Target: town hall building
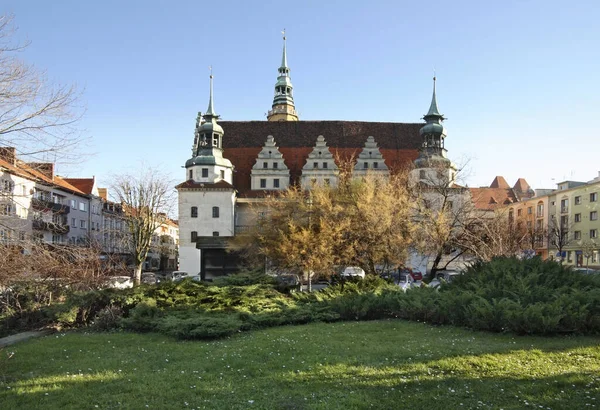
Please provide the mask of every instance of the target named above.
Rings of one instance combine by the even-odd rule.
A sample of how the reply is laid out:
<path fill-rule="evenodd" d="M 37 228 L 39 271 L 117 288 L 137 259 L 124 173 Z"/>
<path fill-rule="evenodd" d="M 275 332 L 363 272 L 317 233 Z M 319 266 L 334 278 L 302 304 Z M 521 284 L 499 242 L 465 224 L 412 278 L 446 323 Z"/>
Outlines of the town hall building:
<path fill-rule="evenodd" d="M 328 184 L 334 186 L 338 182 L 339 170 L 335 158 L 355 158 L 354 176 L 372 172 L 386 175 L 411 163 L 415 164 L 414 176 L 418 179 L 431 178 L 442 163 L 447 167 L 448 178 L 453 179 L 457 168 L 447 159 L 444 143 L 446 131 L 442 123 L 444 118 L 439 112 L 434 88 L 431 106 L 422 123 L 367 122 L 359 121 L 305 121 L 300 119 L 294 105 L 293 90 L 284 36 L 282 59 L 274 89 L 274 99 L 266 121 L 220 121 L 214 108 L 213 79 L 210 75 L 210 93 L 207 111 L 197 117 L 191 157 L 185 163 L 186 180 L 178 185 L 180 237 L 179 246 L 180 270 L 209 279 L 236 271 L 239 263 L 234 254 L 227 252 L 228 239 L 248 229 L 254 223 L 250 207 L 269 194 L 293 186 L 308 188 L 312 184 Z"/>

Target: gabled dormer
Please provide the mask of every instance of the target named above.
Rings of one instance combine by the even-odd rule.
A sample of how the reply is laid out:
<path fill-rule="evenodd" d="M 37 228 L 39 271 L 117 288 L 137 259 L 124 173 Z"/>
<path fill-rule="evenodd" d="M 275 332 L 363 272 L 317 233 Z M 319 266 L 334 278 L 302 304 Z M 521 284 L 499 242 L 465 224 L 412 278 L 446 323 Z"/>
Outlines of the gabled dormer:
<path fill-rule="evenodd" d="M 389 171 L 385 163 L 382 155 L 373 136 L 368 136 L 365 146 L 357 158 L 357 162 L 354 168 L 354 176 L 363 176 L 370 172 L 380 175 L 388 175 Z"/>
<path fill-rule="evenodd" d="M 312 152 L 308 156 L 307 161 L 302 170 L 301 184 L 303 188 L 310 188 L 311 185 L 316 184 L 322 184 L 336 186 L 338 181 L 339 169 L 329 148 L 326 144 L 324 137 L 321 134 L 317 139 L 316 144 Z"/>
<path fill-rule="evenodd" d="M 288 188 L 290 179 L 290 172 L 284 161 L 283 156 L 276 145 L 273 136 L 269 135 L 262 149 L 258 155 L 256 162 L 251 171 L 251 190 L 284 190 Z"/>

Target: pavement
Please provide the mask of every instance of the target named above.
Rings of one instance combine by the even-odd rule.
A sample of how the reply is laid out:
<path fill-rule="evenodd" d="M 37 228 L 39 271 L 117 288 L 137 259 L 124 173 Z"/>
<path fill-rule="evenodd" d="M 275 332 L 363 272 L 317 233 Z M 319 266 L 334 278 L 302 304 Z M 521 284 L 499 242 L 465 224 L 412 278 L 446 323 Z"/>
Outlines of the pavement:
<path fill-rule="evenodd" d="M 32 338 L 37 337 L 45 336 L 54 332 L 54 330 L 50 329 L 44 329 L 46 330 L 34 331 L 30 331 L 17 334 L 5 337 L 0 339 L 0 348 L 12 345 Z"/>

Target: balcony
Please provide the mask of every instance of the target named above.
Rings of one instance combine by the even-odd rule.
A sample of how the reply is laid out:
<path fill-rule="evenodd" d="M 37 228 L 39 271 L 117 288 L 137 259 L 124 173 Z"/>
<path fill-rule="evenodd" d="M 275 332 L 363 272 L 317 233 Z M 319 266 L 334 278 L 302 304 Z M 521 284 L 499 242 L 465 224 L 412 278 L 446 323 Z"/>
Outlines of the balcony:
<path fill-rule="evenodd" d="M 561 206 L 561 213 L 568 213 L 569 211 L 569 206 Z"/>
<path fill-rule="evenodd" d="M 49 231 L 61 235 L 66 234 L 70 232 L 70 228 L 67 224 L 48 222 L 38 219 L 34 219 L 32 222 L 32 226 L 33 230 L 44 231 Z"/>
<path fill-rule="evenodd" d="M 53 213 L 57 213 L 68 214 L 70 211 L 70 207 L 65 205 L 56 203 L 46 200 L 38 198 L 32 198 L 32 205 L 34 209 L 42 211 L 52 211 Z"/>

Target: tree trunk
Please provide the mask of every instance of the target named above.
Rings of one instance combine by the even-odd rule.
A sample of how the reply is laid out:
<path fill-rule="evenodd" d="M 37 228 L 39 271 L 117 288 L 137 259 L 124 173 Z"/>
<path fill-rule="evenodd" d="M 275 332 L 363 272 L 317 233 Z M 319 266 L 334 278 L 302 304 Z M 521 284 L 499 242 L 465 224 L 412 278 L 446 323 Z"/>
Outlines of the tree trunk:
<path fill-rule="evenodd" d="M 432 280 L 434 277 L 435 279 L 435 274 L 438 269 L 438 267 L 442 257 L 442 252 L 438 252 L 438 253 L 435 258 L 429 275 L 429 279 Z"/>
<path fill-rule="evenodd" d="M 137 265 L 136 266 L 134 270 L 134 276 L 133 278 L 134 282 L 134 286 L 139 286 L 141 282 L 141 274 L 143 266 L 143 262 L 142 262 Z"/>

